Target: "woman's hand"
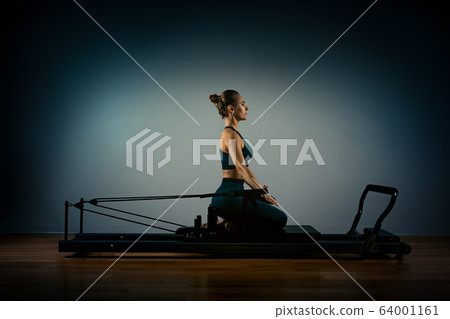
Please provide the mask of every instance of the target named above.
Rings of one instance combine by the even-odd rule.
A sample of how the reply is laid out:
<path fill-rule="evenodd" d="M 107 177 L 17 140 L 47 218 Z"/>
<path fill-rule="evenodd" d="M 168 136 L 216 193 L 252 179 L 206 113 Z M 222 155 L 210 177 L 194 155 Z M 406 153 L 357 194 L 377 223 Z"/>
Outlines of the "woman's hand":
<path fill-rule="evenodd" d="M 261 195 L 264 199 L 266 201 L 270 204 L 274 205 L 275 206 L 279 206 L 279 205 L 275 199 L 275 198 L 270 195 L 267 190 L 268 186 L 269 185 L 265 185 L 262 187 L 266 193 Z"/>

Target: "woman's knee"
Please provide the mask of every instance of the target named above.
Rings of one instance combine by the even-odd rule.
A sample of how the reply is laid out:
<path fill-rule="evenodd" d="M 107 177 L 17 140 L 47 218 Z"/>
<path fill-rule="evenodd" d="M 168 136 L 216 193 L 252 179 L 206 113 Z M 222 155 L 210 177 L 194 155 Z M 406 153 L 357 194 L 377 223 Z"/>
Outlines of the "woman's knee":
<path fill-rule="evenodd" d="M 281 210 L 272 205 L 266 204 L 261 211 L 262 214 L 267 221 L 269 223 L 276 228 L 282 228 L 286 225 L 287 221 L 287 217 L 285 213 Z"/>
<path fill-rule="evenodd" d="M 280 222 L 281 228 L 284 228 L 285 227 L 287 223 L 287 219 L 288 219 L 286 214 L 284 212 L 280 211 L 281 216 L 280 218 Z"/>
<path fill-rule="evenodd" d="M 277 211 L 273 212 L 270 217 L 275 227 L 280 228 L 280 229 L 285 227 L 287 222 L 287 217 L 285 213 L 277 209 Z"/>

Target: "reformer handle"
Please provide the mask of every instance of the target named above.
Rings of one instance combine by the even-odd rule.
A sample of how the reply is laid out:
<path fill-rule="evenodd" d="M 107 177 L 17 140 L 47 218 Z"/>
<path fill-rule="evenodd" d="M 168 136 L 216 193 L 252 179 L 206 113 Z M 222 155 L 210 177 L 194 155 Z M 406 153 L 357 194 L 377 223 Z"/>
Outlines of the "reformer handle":
<path fill-rule="evenodd" d="M 366 187 L 367 192 L 369 192 L 369 191 L 381 193 L 393 196 L 397 196 L 398 192 L 398 191 L 396 188 L 387 186 L 377 185 L 372 184 L 368 184 Z"/>
<path fill-rule="evenodd" d="M 364 190 L 362 194 L 359 202 L 358 211 L 354 219 L 351 227 L 347 234 L 354 235 L 358 234 L 356 228 L 359 222 L 362 215 L 364 203 L 366 197 L 369 192 L 373 192 L 385 194 L 391 196 L 390 200 L 386 208 L 377 220 L 373 229 L 373 234 L 377 235 L 381 227 L 381 224 L 390 212 L 395 204 L 396 199 L 398 195 L 398 190 L 393 187 L 384 186 L 380 185 L 368 184 Z"/>

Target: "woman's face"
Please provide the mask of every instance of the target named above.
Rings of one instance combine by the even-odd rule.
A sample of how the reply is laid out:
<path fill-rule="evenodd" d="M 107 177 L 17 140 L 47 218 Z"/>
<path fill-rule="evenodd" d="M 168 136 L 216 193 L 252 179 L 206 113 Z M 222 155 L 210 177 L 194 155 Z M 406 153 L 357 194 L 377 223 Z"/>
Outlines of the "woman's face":
<path fill-rule="evenodd" d="M 234 115 L 237 120 L 246 120 L 247 118 L 247 112 L 249 108 L 246 106 L 245 101 L 241 95 L 237 95 L 239 96 L 236 99 L 236 106 L 234 109 Z"/>

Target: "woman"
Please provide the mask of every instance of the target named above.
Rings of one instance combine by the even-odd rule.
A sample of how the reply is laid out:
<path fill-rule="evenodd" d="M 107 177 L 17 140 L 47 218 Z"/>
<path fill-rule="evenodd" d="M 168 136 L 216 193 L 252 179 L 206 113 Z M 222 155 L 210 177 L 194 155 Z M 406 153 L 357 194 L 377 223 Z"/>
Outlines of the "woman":
<path fill-rule="evenodd" d="M 257 201 L 246 201 L 244 197 L 220 196 L 212 198 L 211 205 L 220 208 L 220 217 L 224 218 L 218 224 L 227 229 L 271 231 L 281 230 L 286 225 L 287 217 L 280 209 L 276 208 L 278 204 L 274 198 L 267 193 L 267 185 L 261 186 L 253 173 L 248 166 L 248 161 L 252 156 L 252 149 L 245 141 L 238 129 L 239 122 L 247 119 L 247 115 L 248 109 L 243 98 L 237 91 L 231 90 L 226 90 L 219 95 L 215 94 L 210 95 L 209 98 L 216 106 L 222 118 L 225 119 L 225 128 L 222 133 L 220 139 L 220 148 L 223 178 L 221 184 L 215 193 L 226 193 L 232 191 L 244 189 L 244 182 L 253 189 L 264 189 L 265 193 L 258 195 Z"/>

